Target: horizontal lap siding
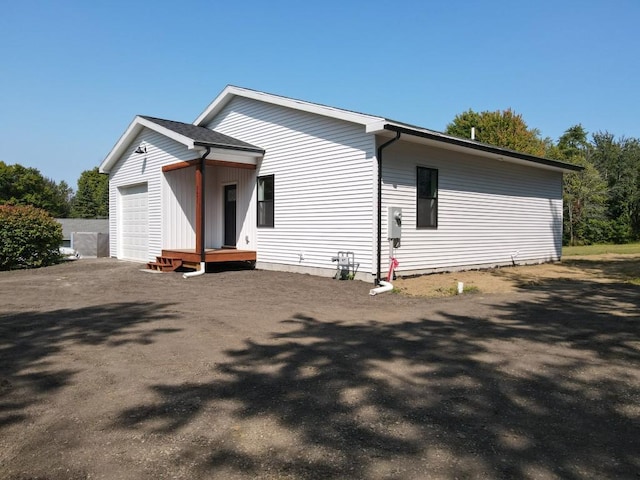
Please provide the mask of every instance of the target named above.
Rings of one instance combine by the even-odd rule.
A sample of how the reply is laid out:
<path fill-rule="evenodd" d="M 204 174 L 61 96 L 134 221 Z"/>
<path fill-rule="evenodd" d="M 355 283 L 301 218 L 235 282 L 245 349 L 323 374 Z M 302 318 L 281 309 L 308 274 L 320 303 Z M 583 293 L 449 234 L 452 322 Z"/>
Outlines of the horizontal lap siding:
<path fill-rule="evenodd" d="M 562 219 L 562 173 L 475 157 L 424 146 L 401 143 L 386 152 L 383 171 L 383 227 L 386 233 L 388 205 L 403 207 L 402 244 L 395 254 L 400 263 L 399 272 L 457 269 L 471 266 L 504 265 L 512 262 L 513 254 L 517 263 L 549 261 L 559 259 L 561 251 Z M 438 169 L 438 229 L 416 229 L 416 169 L 417 165 Z"/>
<path fill-rule="evenodd" d="M 336 269 L 331 259 L 340 250 L 354 251 L 361 271 L 370 271 L 373 200 L 372 180 L 374 160 L 374 138 L 365 134 L 363 126 L 278 106 L 235 97 L 208 127 L 266 149 L 266 153 L 259 167 L 258 175 L 275 175 L 275 228 L 257 228 L 258 250 L 258 261 L 291 266 Z"/>
<path fill-rule="evenodd" d="M 110 256 L 117 256 L 118 246 L 117 192 L 119 187 L 144 183 L 148 184 L 148 218 L 149 260 L 160 254 L 163 244 L 163 221 L 176 225 L 184 222 L 178 218 L 169 221 L 169 211 L 178 216 L 183 215 L 180 209 L 175 205 L 166 212 L 162 209 L 169 207 L 169 203 L 162 201 L 163 189 L 169 190 L 169 186 L 164 184 L 162 166 L 176 162 L 190 160 L 196 158 L 197 154 L 177 142 L 145 128 L 140 133 L 110 172 L 109 190 L 110 202 Z M 137 154 L 133 151 L 144 141 L 147 150 L 147 154 Z"/>

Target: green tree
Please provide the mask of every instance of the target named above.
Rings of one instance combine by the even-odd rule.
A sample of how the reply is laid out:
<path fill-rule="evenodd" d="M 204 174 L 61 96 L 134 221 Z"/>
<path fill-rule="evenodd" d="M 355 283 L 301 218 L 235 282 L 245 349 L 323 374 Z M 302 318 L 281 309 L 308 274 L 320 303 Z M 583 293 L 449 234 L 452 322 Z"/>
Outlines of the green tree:
<path fill-rule="evenodd" d="M 539 130 L 529 128 L 521 116 L 510 109 L 504 110 L 476 112 L 471 109 L 454 117 L 453 122 L 447 125 L 445 133 L 462 138 L 470 138 L 472 126 L 475 130 L 475 139 L 480 142 L 537 156 L 544 156 L 550 144 L 550 140 L 541 138 Z"/>
<path fill-rule="evenodd" d="M 564 177 L 563 199 L 564 215 L 564 232 L 565 242 L 571 245 L 601 243 L 609 241 L 610 229 L 606 216 L 607 186 L 594 165 L 582 156 L 575 156 L 569 161 L 573 163 L 585 167 L 583 171 L 566 173 Z"/>
<path fill-rule="evenodd" d="M 613 225 L 613 241 L 624 242 L 640 238 L 640 140 L 633 138 L 624 138 L 616 139 L 614 135 L 608 132 L 599 132 L 593 135 L 593 161 L 607 184 L 608 188 L 607 214 Z"/>
<path fill-rule="evenodd" d="M 78 180 L 78 188 L 72 206 L 72 216 L 79 218 L 87 218 L 104 217 L 108 216 L 109 205 L 108 204 L 109 197 L 108 180 L 108 175 L 100 174 L 97 166 L 91 170 L 86 170 L 82 172 Z"/>
<path fill-rule="evenodd" d="M 568 128 L 555 145 L 547 149 L 547 155 L 552 158 L 582 166 L 584 170 L 577 172 L 572 172 L 564 174 L 563 197 L 564 214 L 563 218 L 564 228 L 564 243 L 572 245 L 581 244 L 599 243 L 607 241 L 609 229 L 606 215 L 607 185 L 590 159 L 593 149 L 587 138 L 587 133 L 581 124 Z"/>
<path fill-rule="evenodd" d="M 582 157 L 588 160 L 592 153 L 592 146 L 588 140 L 588 134 L 581 124 L 578 124 L 567 129 L 563 135 L 558 139 L 557 147 L 563 160 L 571 161 L 571 159 L 578 157 Z"/>
<path fill-rule="evenodd" d="M 64 181 L 59 185 L 54 181 L 45 177 L 36 168 L 28 168 L 18 164 L 10 165 L 0 161 L 0 205 L 31 205 L 44 210 L 56 217 L 68 216 L 70 209 L 69 201 L 70 189 Z"/>
<path fill-rule="evenodd" d="M 55 190 L 58 201 L 63 207 L 61 213 L 54 216 L 60 218 L 65 218 L 70 216 L 71 210 L 71 206 L 73 198 L 73 189 L 63 180 L 58 184 L 54 186 Z"/>

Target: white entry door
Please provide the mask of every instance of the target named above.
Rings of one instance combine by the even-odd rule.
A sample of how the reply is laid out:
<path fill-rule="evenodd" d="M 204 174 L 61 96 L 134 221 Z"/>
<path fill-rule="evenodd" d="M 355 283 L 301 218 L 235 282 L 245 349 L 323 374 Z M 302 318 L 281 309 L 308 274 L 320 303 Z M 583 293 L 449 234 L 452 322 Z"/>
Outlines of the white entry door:
<path fill-rule="evenodd" d="M 123 188 L 120 188 L 121 207 L 120 211 L 121 217 L 120 223 L 119 258 L 137 261 L 148 261 L 148 203 L 147 184 Z"/>

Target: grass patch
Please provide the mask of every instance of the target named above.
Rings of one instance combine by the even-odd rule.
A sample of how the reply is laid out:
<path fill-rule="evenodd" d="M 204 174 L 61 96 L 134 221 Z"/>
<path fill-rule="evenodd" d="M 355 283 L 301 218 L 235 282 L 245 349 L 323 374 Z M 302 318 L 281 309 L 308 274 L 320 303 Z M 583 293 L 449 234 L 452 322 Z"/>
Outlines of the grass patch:
<path fill-rule="evenodd" d="M 640 243 L 632 243 L 628 244 L 614 245 L 615 244 L 595 245 L 581 246 L 563 247 L 562 252 L 563 256 L 582 255 L 596 255 L 612 253 L 613 254 L 640 254 Z"/>
<path fill-rule="evenodd" d="M 464 286 L 463 289 L 463 294 L 468 294 L 477 293 L 479 292 L 479 288 L 476 286 L 472 285 L 470 286 Z M 457 290 L 456 288 L 456 292 L 457 294 Z"/>
<path fill-rule="evenodd" d="M 436 290 L 440 295 L 445 296 L 454 296 L 458 295 L 458 289 L 456 285 L 451 287 L 441 287 Z M 470 294 L 479 292 L 479 287 L 472 285 L 464 285 L 462 294 Z"/>

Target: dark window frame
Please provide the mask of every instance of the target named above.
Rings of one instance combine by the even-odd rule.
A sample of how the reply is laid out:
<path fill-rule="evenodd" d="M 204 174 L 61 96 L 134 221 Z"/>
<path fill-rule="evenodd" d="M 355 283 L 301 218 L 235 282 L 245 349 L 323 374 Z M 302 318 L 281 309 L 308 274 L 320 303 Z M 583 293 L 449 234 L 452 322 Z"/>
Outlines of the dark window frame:
<path fill-rule="evenodd" d="M 416 171 L 416 229 L 438 229 L 438 202 L 439 174 L 438 169 L 421 166 L 417 166 Z M 421 200 L 428 200 L 431 204 L 428 208 L 434 210 L 426 215 L 426 218 L 433 218 L 433 222 L 429 222 L 425 223 L 420 220 L 425 217 L 425 216 L 421 210 Z M 421 188 L 419 183 L 421 178 L 420 170 L 422 170 L 430 172 L 430 179 L 432 184 Z M 432 192 L 425 195 L 424 191 Z"/>
<path fill-rule="evenodd" d="M 275 222 L 275 209 L 274 205 L 275 195 L 275 174 L 258 176 L 256 185 L 257 191 L 257 218 L 256 216 L 257 227 L 262 228 L 274 228 Z M 271 180 L 271 197 L 273 198 L 260 200 L 260 182 Z M 269 209 L 266 214 L 261 215 L 261 209 L 262 205 Z M 260 217 L 264 217 L 262 223 Z"/>

